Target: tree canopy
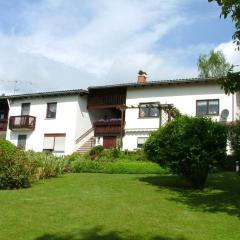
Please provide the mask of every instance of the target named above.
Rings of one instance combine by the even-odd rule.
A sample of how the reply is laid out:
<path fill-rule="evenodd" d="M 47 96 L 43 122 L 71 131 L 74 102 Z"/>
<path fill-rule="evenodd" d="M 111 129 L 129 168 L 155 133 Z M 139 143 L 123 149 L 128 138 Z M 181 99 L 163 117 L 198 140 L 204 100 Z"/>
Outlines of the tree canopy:
<path fill-rule="evenodd" d="M 198 62 L 199 77 L 206 78 L 212 77 L 216 77 L 218 78 L 226 76 L 228 72 L 231 68 L 231 66 L 226 60 L 224 54 L 220 51 L 216 51 L 212 50 L 208 55 L 204 54 L 205 55 L 200 55 Z"/>
<path fill-rule="evenodd" d="M 226 76 L 222 77 L 218 80 L 219 85 L 220 84 L 222 89 L 224 89 L 225 93 L 228 94 L 235 93 L 240 91 L 240 72 L 234 72 L 233 67 L 233 65 L 229 71 Z"/>
<path fill-rule="evenodd" d="M 232 37 L 233 37 L 234 42 L 237 44 L 238 51 L 240 47 L 240 1 L 238 0 L 207 0 L 210 2 L 217 2 L 220 7 L 221 7 L 221 11 L 222 11 L 220 16 L 225 18 L 225 19 L 229 16 L 231 17 L 233 22 L 234 22 L 236 30 Z"/>

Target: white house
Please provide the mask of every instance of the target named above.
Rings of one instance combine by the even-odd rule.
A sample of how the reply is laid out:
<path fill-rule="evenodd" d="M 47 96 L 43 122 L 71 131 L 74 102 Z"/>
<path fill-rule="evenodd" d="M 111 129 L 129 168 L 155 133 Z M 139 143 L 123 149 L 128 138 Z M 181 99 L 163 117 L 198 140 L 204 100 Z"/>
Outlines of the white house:
<path fill-rule="evenodd" d="M 226 95 L 217 83 L 215 79 L 182 79 L 166 81 L 147 81 L 145 75 L 140 75 L 136 83 L 89 87 L 88 91 L 82 90 L 59 91 L 18 95 L 10 96 L 0 99 L 0 118 L 2 115 L 2 124 L 0 120 L 0 132 L 2 125 L 2 130 L 7 139 L 16 145 L 23 147 L 27 150 L 42 151 L 48 151 L 57 154 L 69 154 L 75 151 L 83 152 L 88 150 L 96 144 L 101 144 L 106 148 L 113 148 L 118 145 L 125 150 L 134 150 L 142 147 L 144 143 L 150 134 L 171 119 L 172 117 L 164 107 L 176 107 L 182 114 L 186 114 L 191 116 L 204 115 L 209 117 L 216 121 L 234 121 L 238 118 L 240 101 L 239 100 L 239 95 Z"/>
<path fill-rule="evenodd" d="M 100 131 L 100 133 L 96 134 L 106 148 L 116 146 L 117 139 L 120 139 L 120 144 L 124 150 L 134 150 L 142 147 L 144 143 L 151 133 L 168 121 L 169 117 L 165 111 L 159 110 L 164 106 L 172 106 L 178 109 L 182 114 L 186 114 L 190 116 L 202 115 L 210 117 L 215 121 L 226 121 L 231 122 L 236 120 L 238 116 L 240 103 L 239 99 L 239 95 L 234 94 L 226 95 L 214 78 L 202 79 L 198 78 L 192 79 L 180 79 L 165 81 L 156 81 L 152 82 L 146 80 L 146 76 L 140 75 L 136 83 L 90 87 L 89 92 L 90 108 L 115 110 L 118 114 L 116 115 L 115 124 L 110 126 L 106 124 L 105 131 Z"/>
<path fill-rule="evenodd" d="M 93 126 L 87 110 L 87 91 L 81 90 L 71 90 L 69 91 L 63 91 L 28 94 L 9 96 L 8 98 L 10 110 L 9 111 L 9 122 L 6 135 L 6 139 L 18 146 L 25 148 L 26 150 L 43 151 L 48 151 L 57 154 L 69 154 L 77 150 L 80 140 L 77 140 Z"/>
<path fill-rule="evenodd" d="M 209 117 L 216 121 L 235 121 L 239 112 L 239 101 L 236 97 L 236 94 L 226 95 L 217 83 L 215 79 L 187 79 L 183 80 L 177 80 L 162 82 L 144 83 L 143 86 L 129 86 L 127 89 L 126 106 L 139 106 L 139 108 L 132 108 L 126 109 L 126 114 L 125 119 L 126 123 L 125 128 L 125 135 L 123 141 L 123 149 L 133 150 L 141 147 L 148 137 L 151 132 L 159 128 L 159 110 L 156 106 L 156 104 L 173 104 L 182 114 L 186 114 L 191 116 L 204 115 Z"/>

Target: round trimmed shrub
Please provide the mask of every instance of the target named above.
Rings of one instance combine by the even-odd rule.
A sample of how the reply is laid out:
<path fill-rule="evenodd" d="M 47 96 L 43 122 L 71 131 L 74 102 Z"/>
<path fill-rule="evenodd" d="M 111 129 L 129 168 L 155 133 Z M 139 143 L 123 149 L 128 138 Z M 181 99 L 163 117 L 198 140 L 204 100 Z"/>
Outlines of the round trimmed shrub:
<path fill-rule="evenodd" d="M 25 188 L 30 187 L 30 180 L 32 172 L 32 168 L 26 156 L 24 151 L 16 147 L 12 144 L 6 140 L 0 139 L 0 189 L 12 189 Z"/>
<path fill-rule="evenodd" d="M 215 122 L 208 118 L 204 117 L 195 117 L 181 116 L 170 122 L 152 134 L 146 142 L 144 148 L 145 153 L 149 159 L 160 164 L 162 166 L 168 167 L 173 173 L 183 176 L 193 187 L 201 189 L 204 187 L 209 172 L 215 167 L 219 166 L 220 163 L 226 159 L 226 150 L 227 134 L 226 127 L 219 123 Z"/>

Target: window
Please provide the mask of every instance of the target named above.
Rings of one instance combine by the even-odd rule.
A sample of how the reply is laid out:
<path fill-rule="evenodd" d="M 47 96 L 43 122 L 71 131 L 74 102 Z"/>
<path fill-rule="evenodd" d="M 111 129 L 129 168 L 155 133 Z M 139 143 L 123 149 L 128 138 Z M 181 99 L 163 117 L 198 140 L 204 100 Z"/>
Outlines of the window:
<path fill-rule="evenodd" d="M 196 105 L 196 114 L 199 115 L 219 115 L 219 101 L 218 99 L 215 99 L 211 100 L 197 100 Z"/>
<path fill-rule="evenodd" d="M 4 112 L 0 112 L 0 120 L 4 120 L 5 118 L 5 113 Z"/>
<path fill-rule="evenodd" d="M 30 103 L 22 103 L 21 108 L 21 114 L 22 116 L 26 116 L 27 114 L 27 117 L 30 113 Z"/>
<path fill-rule="evenodd" d="M 56 118 L 57 104 L 58 103 L 47 103 L 47 111 L 46 118 L 50 119 L 55 118 Z"/>
<path fill-rule="evenodd" d="M 46 152 L 63 153 L 64 153 L 65 149 L 65 140 L 66 134 L 45 134 L 44 136 L 43 151 Z"/>
<path fill-rule="evenodd" d="M 17 146 L 20 148 L 25 149 L 26 145 L 26 143 L 27 135 L 18 135 L 18 142 Z"/>
<path fill-rule="evenodd" d="M 155 117 L 159 117 L 159 110 L 158 103 L 141 103 L 139 107 L 139 118 Z"/>
<path fill-rule="evenodd" d="M 147 137 L 138 137 L 137 142 L 137 148 L 143 148 L 144 145 L 147 139 Z"/>

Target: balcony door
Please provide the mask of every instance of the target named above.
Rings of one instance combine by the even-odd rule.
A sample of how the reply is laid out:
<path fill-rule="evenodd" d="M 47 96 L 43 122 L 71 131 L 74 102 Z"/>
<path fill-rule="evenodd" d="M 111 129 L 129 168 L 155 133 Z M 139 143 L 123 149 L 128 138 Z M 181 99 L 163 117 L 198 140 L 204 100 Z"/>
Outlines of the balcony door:
<path fill-rule="evenodd" d="M 116 148 L 116 137 L 112 137 L 108 136 L 110 137 L 103 137 L 103 147 L 106 149 L 112 149 Z"/>
<path fill-rule="evenodd" d="M 20 148 L 24 149 L 25 151 L 26 145 L 27 135 L 18 135 L 18 142 L 17 146 Z"/>
<path fill-rule="evenodd" d="M 0 121 L 3 120 L 5 120 L 5 113 L 1 111 L 0 112 Z"/>
<path fill-rule="evenodd" d="M 6 131 L 7 125 L 7 121 L 5 117 L 5 112 L 0 111 L 0 131 Z"/>
<path fill-rule="evenodd" d="M 21 110 L 21 115 L 24 116 L 28 116 L 30 113 L 30 103 L 22 103 Z"/>

